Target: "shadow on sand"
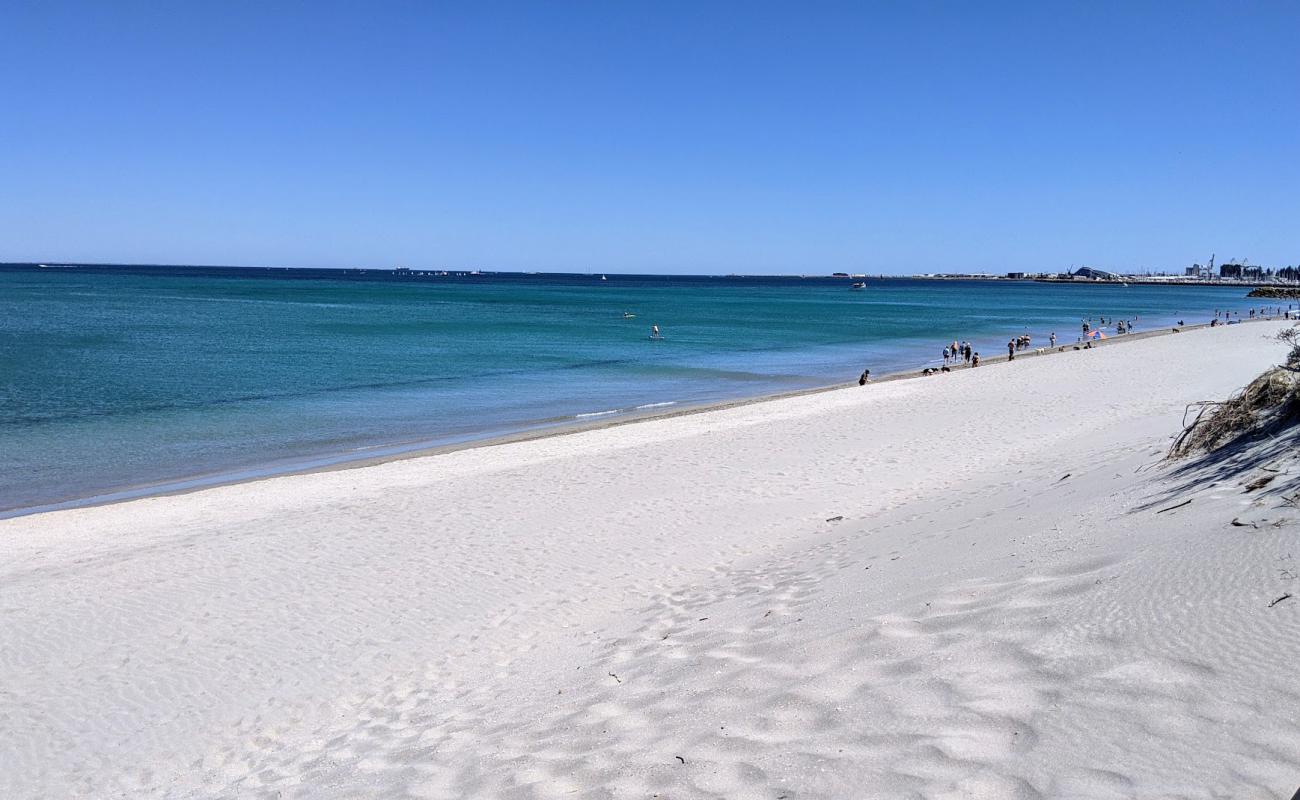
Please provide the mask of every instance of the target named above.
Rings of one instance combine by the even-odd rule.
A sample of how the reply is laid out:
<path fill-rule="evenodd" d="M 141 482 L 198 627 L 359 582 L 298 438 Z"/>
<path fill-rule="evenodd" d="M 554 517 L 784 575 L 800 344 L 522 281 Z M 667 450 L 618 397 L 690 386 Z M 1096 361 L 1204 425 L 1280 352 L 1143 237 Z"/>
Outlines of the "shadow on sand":
<path fill-rule="evenodd" d="M 1241 485 L 1243 493 L 1253 492 L 1260 499 L 1274 497 L 1281 503 L 1296 504 L 1300 485 L 1300 425 L 1293 424 L 1267 434 L 1250 433 L 1236 438 L 1212 451 L 1183 459 L 1166 461 L 1164 467 L 1164 486 L 1151 500 L 1133 508 L 1133 513 L 1164 509 L 1192 498 L 1197 492 L 1235 482 Z"/>

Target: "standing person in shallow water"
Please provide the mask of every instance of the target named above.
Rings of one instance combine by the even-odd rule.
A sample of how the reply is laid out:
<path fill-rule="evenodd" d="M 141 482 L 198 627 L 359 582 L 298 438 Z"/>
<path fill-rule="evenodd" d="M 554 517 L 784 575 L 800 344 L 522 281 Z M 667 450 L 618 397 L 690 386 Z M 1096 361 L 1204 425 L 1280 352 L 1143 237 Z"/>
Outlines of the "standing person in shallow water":
<path fill-rule="evenodd" d="M 1049 338 L 1051 347 L 1055 347 L 1057 338 L 1055 332 L 1052 332 Z"/>
<path fill-rule="evenodd" d="M 1015 355 L 1016 343 L 1015 339 L 1010 339 L 1007 346 L 1008 352 L 1008 360 L 1014 360 Z"/>

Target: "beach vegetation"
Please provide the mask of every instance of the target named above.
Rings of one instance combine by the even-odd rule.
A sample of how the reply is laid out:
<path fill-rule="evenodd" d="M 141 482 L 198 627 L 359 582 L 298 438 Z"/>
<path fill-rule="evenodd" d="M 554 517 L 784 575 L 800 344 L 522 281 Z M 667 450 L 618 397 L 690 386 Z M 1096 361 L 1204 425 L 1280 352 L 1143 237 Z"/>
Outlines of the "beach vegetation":
<path fill-rule="evenodd" d="M 1279 333 L 1277 339 L 1291 347 L 1284 362 L 1265 371 L 1236 394 L 1224 401 L 1202 401 L 1188 405 L 1187 414 L 1196 413 L 1190 424 L 1186 424 L 1171 446 L 1168 457 L 1179 458 L 1196 453 L 1210 453 L 1226 447 L 1278 434 L 1300 423 L 1300 326 L 1294 326 Z"/>

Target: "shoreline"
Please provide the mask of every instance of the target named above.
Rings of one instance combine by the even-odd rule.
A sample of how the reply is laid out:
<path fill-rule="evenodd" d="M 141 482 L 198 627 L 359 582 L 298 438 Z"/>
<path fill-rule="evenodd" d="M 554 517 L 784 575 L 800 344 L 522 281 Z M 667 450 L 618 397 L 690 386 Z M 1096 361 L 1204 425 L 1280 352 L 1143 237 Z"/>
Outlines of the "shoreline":
<path fill-rule="evenodd" d="M 880 374 L 862 388 L 851 382 L 841 383 L 735 399 L 690 404 L 655 410 L 631 411 L 591 420 L 541 421 L 521 431 L 441 444 L 427 444 L 422 441 L 378 445 L 368 449 L 382 452 L 375 454 L 351 456 L 345 452 L 292 460 L 279 469 L 273 464 L 192 476 L 164 482 L 125 487 L 111 492 L 73 498 L 32 506 L 0 510 L 0 521 L 69 510 L 114 505 L 140 499 L 188 494 L 218 487 L 241 485 L 280 477 L 357 469 L 395 462 L 607 429 L 649 421 L 674 418 L 795 398 L 812 396 L 843 389 L 864 389 L 868 386 L 937 376 L 944 373 L 927 375 L 921 370 L 905 370 Z M 1091 342 L 1093 350 L 1115 344 L 1212 327 L 1209 322 L 1122 334 Z M 1051 348 L 1032 347 L 1017 354 L 1016 359 L 1063 354 L 1084 348 L 1084 343 L 1075 342 Z M 1002 354 L 981 359 L 981 367 L 1008 363 L 1011 359 Z M 1241 319 L 1237 324 L 1275 321 L 1271 318 Z M 952 372 L 963 372 L 971 366 L 953 367 Z"/>

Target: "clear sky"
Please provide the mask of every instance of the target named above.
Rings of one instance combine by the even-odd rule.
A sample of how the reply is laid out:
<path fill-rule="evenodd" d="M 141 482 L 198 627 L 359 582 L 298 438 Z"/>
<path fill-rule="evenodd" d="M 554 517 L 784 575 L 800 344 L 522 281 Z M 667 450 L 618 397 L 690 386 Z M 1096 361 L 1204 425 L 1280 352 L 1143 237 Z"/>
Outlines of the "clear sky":
<path fill-rule="evenodd" d="M 1114 269 L 1177 268 L 1215 254 L 1267 265 L 1300 264 L 1300 2 L 1023 2 L 564 2 L 510 3 L 0 2 L 0 260 L 710 273 L 897 272 L 1066 269 L 1079 263 Z"/>

